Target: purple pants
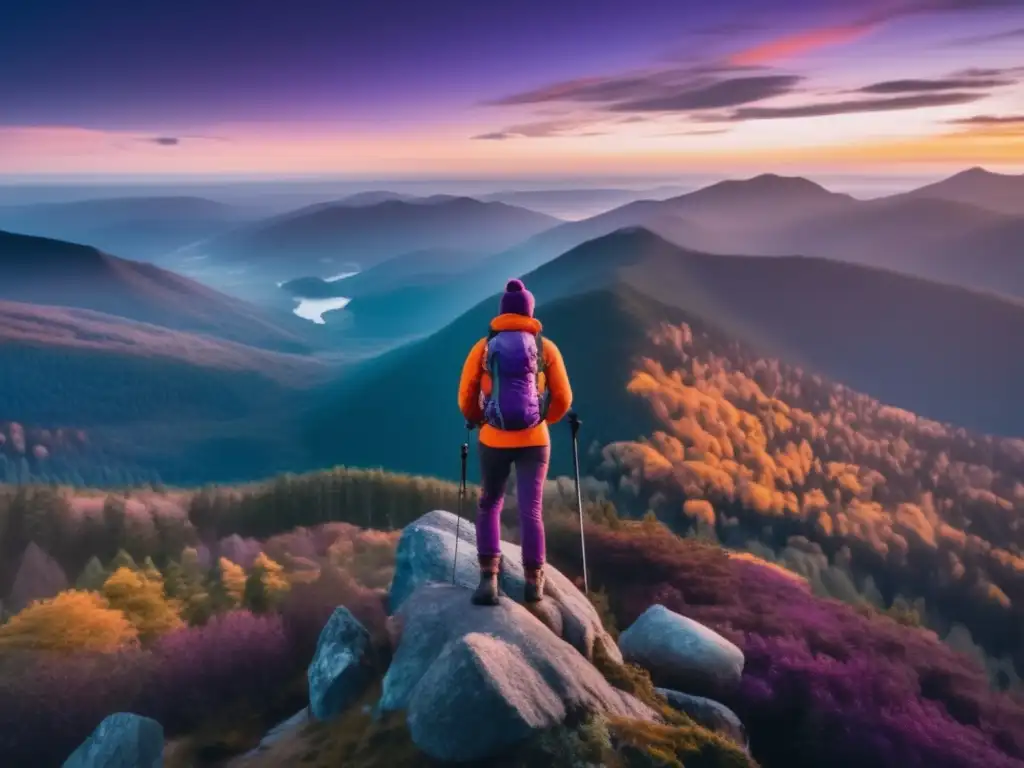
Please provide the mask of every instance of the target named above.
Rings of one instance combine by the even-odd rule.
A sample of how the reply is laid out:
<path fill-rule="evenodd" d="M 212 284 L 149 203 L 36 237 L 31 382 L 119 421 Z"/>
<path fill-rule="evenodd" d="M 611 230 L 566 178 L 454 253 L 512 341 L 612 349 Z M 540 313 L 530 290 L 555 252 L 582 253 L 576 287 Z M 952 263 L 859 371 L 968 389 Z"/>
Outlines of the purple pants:
<path fill-rule="evenodd" d="M 513 464 L 516 470 L 517 498 L 519 510 L 524 568 L 538 568 L 545 563 L 545 536 L 542 517 L 543 489 L 547 477 L 550 455 L 550 446 L 515 448 L 495 448 L 479 444 L 482 486 L 476 525 L 479 556 L 500 556 L 500 519 L 508 480 Z"/>

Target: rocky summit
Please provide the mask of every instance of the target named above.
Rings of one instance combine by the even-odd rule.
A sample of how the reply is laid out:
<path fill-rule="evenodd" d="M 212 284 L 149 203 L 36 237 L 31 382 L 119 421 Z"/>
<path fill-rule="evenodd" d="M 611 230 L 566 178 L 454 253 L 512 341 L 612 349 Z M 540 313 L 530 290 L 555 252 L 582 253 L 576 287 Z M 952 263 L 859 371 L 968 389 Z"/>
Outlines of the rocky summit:
<path fill-rule="evenodd" d="M 496 754 L 537 732 L 557 726 L 574 710 L 652 721 L 658 719 L 653 710 L 622 691 L 613 688 L 590 662 L 519 604 L 504 596 L 497 607 L 470 606 L 466 589 L 448 584 L 427 584 L 417 589 L 405 602 L 395 618 L 399 626 L 397 650 L 384 680 L 380 711 L 405 710 L 412 739 L 418 747 L 433 758 L 448 761 L 469 761 Z"/>
<path fill-rule="evenodd" d="M 472 589 L 477 585 L 479 574 L 476 552 L 476 533 L 472 520 L 460 520 L 449 511 L 436 510 L 428 513 L 404 528 L 396 553 L 396 568 L 389 595 L 390 610 L 394 614 L 418 587 L 431 582 L 453 582 L 458 586 Z M 614 662 L 622 662 L 622 656 L 614 641 L 604 628 L 592 603 L 565 575 L 549 565 L 545 570 L 547 578 L 545 600 L 531 608 L 538 619 L 590 660 L 595 658 L 595 650 Z M 522 602 L 525 580 L 522 564 L 522 550 L 517 544 L 501 541 L 503 557 L 501 589 L 513 601 Z M 456 532 L 458 540 L 456 563 Z"/>

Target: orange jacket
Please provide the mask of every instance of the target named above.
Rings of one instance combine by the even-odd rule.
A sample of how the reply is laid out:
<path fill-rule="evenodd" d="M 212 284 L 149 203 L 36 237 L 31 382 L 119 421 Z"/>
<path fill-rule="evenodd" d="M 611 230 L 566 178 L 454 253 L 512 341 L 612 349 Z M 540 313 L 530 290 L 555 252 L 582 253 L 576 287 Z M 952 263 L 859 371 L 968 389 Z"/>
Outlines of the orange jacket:
<path fill-rule="evenodd" d="M 542 337 L 545 370 L 539 384 L 549 390 L 550 395 L 545 422 L 529 429 L 513 431 L 502 430 L 483 423 L 482 395 L 487 398 L 491 391 L 490 376 L 486 369 L 487 338 L 483 338 L 473 346 L 463 366 L 458 397 L 459 407 L 466 420 L 480 425 L 480 442 L 490 447 L 509 448 L 544 446 L 550 444 L 548 425 L 558 422 L 568 411 L 572 402 L 572 392 L 562 356 L 556 345 L 546 337 Z M 493 331 L 524 331 L 538 334 L 543 328 L 537 319 L 514 314 L 504 314 L 496 317 L 490 324 Z"/>

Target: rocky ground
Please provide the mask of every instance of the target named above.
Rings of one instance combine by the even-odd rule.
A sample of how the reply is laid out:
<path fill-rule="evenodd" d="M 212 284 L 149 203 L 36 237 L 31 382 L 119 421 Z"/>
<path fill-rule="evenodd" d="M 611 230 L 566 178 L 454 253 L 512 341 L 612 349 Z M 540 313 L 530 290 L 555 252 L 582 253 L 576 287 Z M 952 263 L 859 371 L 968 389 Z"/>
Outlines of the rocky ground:
<path fill-rule="evenodd" d="M 385 671 L 374 657 L 368 633 L 346 608 L 339 607 L 323 630 L 315 657 L 309 668 L 309 706 L 268 732 L 257 749 L 230 762 L 236 768 L 302 765 L 410 768 L 454 764 L 496 767 L 541 764 L 561 766 L 755 766 L 746 749 L 745 729 L 737 716 L 713 698 L 738 686 L 744 663 L 742 651 L 712 630 L 655 604 L 614 642 L 591 601 L 566 576 L 551 568 L 544 601 L 528 608 L 521 604 L 524 583 L 519 546 L 504 541 L 503 598 L 497 607 L 475 607 L 468 600 L 477 578 L 475 530 L 448 512 L 434 511 L 407 526 L 402 535 L 390 595 L 392 656 Z M 155 768 L 162 765 L 163 733 L 158 723 L 126 713 L 110 716 L 65 764 L 77 768 Z M 165 755 L 168 768 L 175 763 L 173 754 Z"/>

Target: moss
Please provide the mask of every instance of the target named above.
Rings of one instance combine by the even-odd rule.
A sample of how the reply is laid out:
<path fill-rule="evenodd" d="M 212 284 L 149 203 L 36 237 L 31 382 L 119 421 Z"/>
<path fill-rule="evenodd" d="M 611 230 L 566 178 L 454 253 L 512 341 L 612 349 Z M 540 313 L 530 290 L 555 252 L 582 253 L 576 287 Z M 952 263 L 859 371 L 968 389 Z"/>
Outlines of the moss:
<path fill-rule="evenodd" d="M 619 636 L 619 632 L 614 614 L 611 608 L 610 601 L 608 594 L 603 588 L 592 592 L 587 596 L 594 607 L 604 628 L 613 639 L 617 640 Z"/>
<path fill-rule="evenodd" d="M 613 718 L 609 722 L 609 730 L 617 751 L 628 768 L 756 768 L 757 764 L 738 746 L 727 739 L 695 725 L 687 726 L 651 723 L 637 720 Z"/>
<path fill-rule="evenodd" d="M 660 714 L 665 723 L 682 726 L 695 726 L 694 721 L 684 714 L 670 707 L 666 699 L 657 692 L 648 672 L 637 665 L 620 663 L 610 658 L 604 651 L 603 646 L 595 645 L 594 665 L 612 686 L 633 696 Z"/>

